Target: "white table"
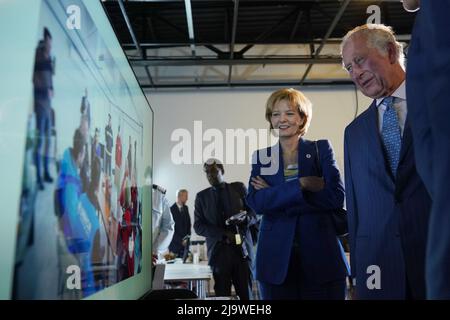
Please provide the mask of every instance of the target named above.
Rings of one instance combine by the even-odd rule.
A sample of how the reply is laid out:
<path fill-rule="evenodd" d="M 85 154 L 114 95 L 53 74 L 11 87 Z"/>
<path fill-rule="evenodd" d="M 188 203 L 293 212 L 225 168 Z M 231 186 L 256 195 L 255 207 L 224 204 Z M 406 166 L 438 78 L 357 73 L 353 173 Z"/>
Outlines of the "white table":
<path fill-rule="evenodd" d="M 195 283 L 195 292 L 200 299 L 206 298 L 207 286 L 212 277 L 212 273 L 211 269 L 208 265 L 194 264 L 189 264 L 176 263 L 172 264 L 166 264 L 164 276 L 164 282 L 173 282 L 186 281 L 188 284 L 188 289 L 192 291 Z"/>

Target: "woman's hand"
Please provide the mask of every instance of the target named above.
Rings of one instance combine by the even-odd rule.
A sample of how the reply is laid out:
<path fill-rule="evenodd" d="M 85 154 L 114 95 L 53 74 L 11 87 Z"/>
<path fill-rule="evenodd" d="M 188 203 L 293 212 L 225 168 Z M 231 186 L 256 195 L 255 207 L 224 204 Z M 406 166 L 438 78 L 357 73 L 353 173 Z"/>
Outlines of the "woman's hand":
<path fill-rule="evenodd" d="M 324 180 L 322 177 L 313 176 L 309 176 L 307 177 L 303 177 L 299 178 L 300 184 L 303 191 L 317 192 L 322 190 L 323 189 L 325 185 Z"/>
<path fill-rule="evenodd" d="M 251 185 L 257 190 L 259 190 L 270 187 L 270 185 L 266 183 L 264 179 L 263 179 L 259 176 L 255 177 L 252 177 L 251 180 Z"/>

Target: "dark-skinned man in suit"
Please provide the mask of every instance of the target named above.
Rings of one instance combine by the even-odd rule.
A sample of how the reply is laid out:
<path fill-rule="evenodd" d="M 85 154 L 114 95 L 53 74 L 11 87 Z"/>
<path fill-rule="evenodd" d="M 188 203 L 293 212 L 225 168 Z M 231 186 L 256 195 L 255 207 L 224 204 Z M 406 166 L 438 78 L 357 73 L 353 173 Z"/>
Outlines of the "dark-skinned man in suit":
<path fill-rule="evenodd" d="M 216 296 L 231 296 L 231 285 L 233 284 L 236 293 L 242 301 L 252 299 L 251 270 L 251 265 L 253 261 L 253 247 L 251 235 L 248 227 L 256 222 L 256 216 L 253 210 L 247 205 L 246 198 L 247 190 L 242 182 L 226 183 L 224 179 L 224 167 L 217 159 L 209 159 L 204 165 L 204 171 L 211 187 L 199 192 L 195 199 L 194 229 L 197 234 L 205 237 L 208 251 L 208 262 L 213 272 L 214 282 L 214 289 Z M 244 211 L 248 212 L 245 220 L 240 226 L 240 235 L 236 231 L 236 227 L 232 225 L 227 226 L 225 221 L 235 214 Z"/>

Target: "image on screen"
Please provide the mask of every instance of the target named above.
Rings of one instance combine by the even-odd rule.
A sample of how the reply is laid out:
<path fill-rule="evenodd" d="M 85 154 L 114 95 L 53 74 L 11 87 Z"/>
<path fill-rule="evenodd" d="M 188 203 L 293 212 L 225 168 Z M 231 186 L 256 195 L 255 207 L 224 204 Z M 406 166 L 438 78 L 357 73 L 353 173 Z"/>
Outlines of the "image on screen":
<path fill-rule="evenodd" d="M 144 121 L 149 118 L 142 110 L 150 109 L 147 105 L 143 108 L 122 72 L 121 62 L 106 44 L 84 1 L 42 0 L 39 6 L 39 16 L 29 80 L 32 84 L 29 101 L 26 122 L 26 136 L 23 142 L 24 155 L 21 170 L 21 187 L 18 196 L 18 218 L 11 295 L 12 299 L 82 299 L 141 273 L 143 258 L 143 215 L 146 208 L 143 199 L 144 176 L 151 166 L 145 154 L 150 137 L 144 135 Z M 67 8 L 74 5 L 82 19 L 79 28 L 69 28 Z"/>

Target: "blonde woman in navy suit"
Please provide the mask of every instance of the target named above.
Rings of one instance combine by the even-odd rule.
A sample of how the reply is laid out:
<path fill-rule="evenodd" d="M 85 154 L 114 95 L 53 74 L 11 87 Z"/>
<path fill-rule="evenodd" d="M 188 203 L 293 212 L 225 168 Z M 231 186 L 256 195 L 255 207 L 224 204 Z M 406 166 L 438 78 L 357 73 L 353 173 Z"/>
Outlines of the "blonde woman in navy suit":
<path fill-rule="evenodd" d="M 326 140 L 317 141 L 318 153 L 314 141 L 305 140 L 303 136 L 307 131 L 311 121 L 312 110 L 310 101 L 299 91 L 292 89 L 281 89 L 272 94 L 266 103 L 266 118 L 272 128 L 278 132 L 279 144 L 264 150 L 259 150 L 254 158 L 249 187 L 248 203 L 262 217 L 256 257 L 256 278 L 260 283 L 261 295 L 263 299 L 345 299 L 345 279 L 347 271 L 343 250 L 337 238 L 331 215 L 334 209 L 343 208 L 344 198 L 344 188 L 330 143 Z M 262 158 L 266 155 L 271 158 L 270 164 Z M 279 168 L 270 173 L 274 166 Z"/>

